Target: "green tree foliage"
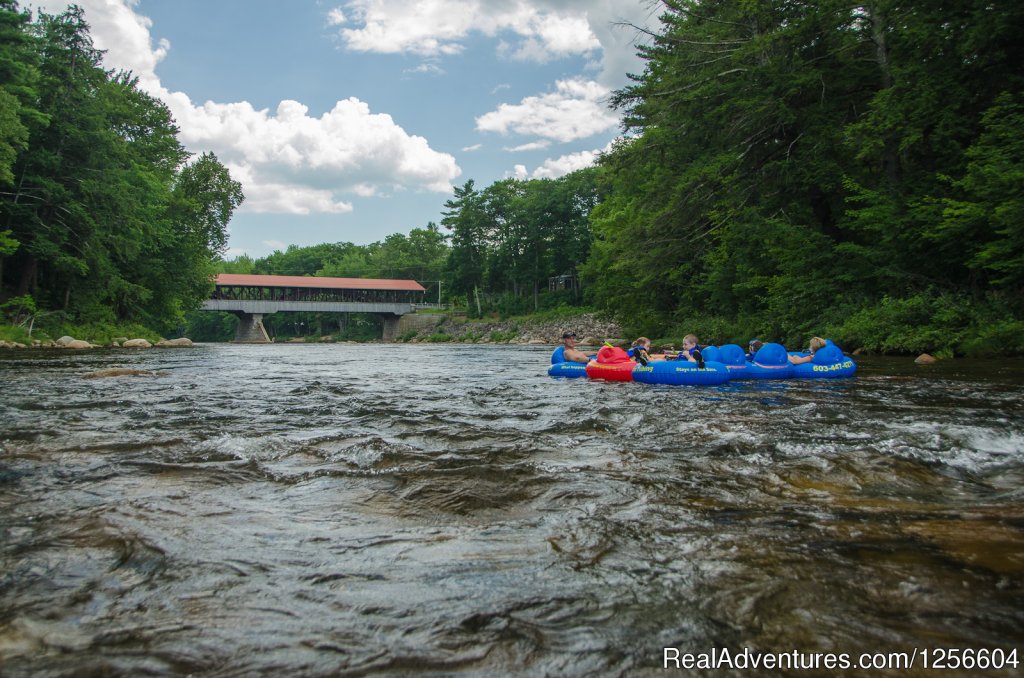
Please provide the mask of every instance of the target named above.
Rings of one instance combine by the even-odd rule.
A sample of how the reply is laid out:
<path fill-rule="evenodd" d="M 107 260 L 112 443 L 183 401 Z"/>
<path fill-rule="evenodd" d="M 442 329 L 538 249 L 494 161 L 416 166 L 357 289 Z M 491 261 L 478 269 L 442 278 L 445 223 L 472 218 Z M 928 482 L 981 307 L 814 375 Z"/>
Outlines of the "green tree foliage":
<path fill-rule="evenodd" d="M 450 238 L 451 249 L 448 260 L 447 270 L 453 292 L 465 295 L 467 307 L 472 308 L 474 300 L 483 284 L 488 244 L 488 216 L 482 196 L 475 188 L 475 182 L 471 179 L 464 186 L 455 188 L 454 198 L 445 203 L 446 210 L 441 223 L 452 232 Z"/>
<path fill-rule="evenodd" d="M 935 313 L 950 331 L 981 324 L 1001 297 L 1020 296 L 1021 229 L 1019 216 L 1022 59 L 1020 41 L 1024 12 L 1016 2 L 969 0 L 963 3 L 844 2 L 753 2 L 665 0 L 661 29 L 641 51 L 646 71 L 613 97 L 631 134 L 603 159 L 605 200 L 592 212 L 595 244 L 585 268 L 595 300 L 646 332 L 698 330 L 699 321 L 730 333 L 710 340 L 739 340 L 756 333 L 794 341 L 822 332 L 871 348 L 932 349 L 942 333 L 917 333 L 911 342 L 861 333 L 876 308 L 891 327 L 915 327 L 922 309 L 957 308 L 957 313 Z M 907 322 L 893 320 L 903 311 Z"/>
<path fill-rule="evenodd" d="M 34 106 L 38 95 L 35 87 L 39 76 L 37 68 L 38 58 L 33 37 L 28 30 L 30 19 L 28 13 L 18 11 L 17 3 L 12 0 L 0 0 L 0 186 L 8 186 L 14 183 L 12 168 L 19 152 L 27 147 L 29 135 L 29 124 L 43 122 L 43 117 Z"/>
<path fill-rule="evenodd" d="M 590 213 L 598 199 L 596 169 L 578 171 L 560 178 L 523 181 L 510 179 L 499 181 L 478 192 L 472 180 L 455 190 L 455 198 L 446 203 L 447 212 L 441 223 L 451 231 L 451 247 L 446 274 L 454 291 L 465 295 L 467 306 L 476 311 L 478 298 L 482 305 L 509 313 L 535 311 L 540 308 L 542 292 L 546 292 L 551 278 L 563 275 L 573 281 L 580 266 L 587 258 L 591 242 Z M 579 302 L 577 288 L 573 287 L 562 296 L 550 295 L 560 301 Z"/>
<path fill-rule="evenodd" d="M 62 311 L 72 322 L 141 322 L 159 330 L 177 326 L 185 309 L 196 307 L 209 292 L 214 262 L 224 246 L 226 224 L 242 199 L 240 188 L 214 156 L 205 154 L 193 162 L 176 138 L 178 131 L 165 105 L 140 90 L 131 74 L 108 72 L 101 67 L 101 53 L 93 46 L 81 9 L 73 6 L 59 15 L 40 14 L 34 22 L 13 3 L 0 0 L 0 183 L 10 186 L 0 194 L 0 297 L 31 295 L 41 310 Z"/>

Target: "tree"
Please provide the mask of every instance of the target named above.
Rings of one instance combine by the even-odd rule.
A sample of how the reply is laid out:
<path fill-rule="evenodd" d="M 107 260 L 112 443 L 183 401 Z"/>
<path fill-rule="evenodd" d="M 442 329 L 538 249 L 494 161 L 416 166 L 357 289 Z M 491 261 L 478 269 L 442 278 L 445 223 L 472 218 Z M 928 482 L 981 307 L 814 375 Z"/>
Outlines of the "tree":
<path fill-rule="evenodd" d="M 467 307 L 472 308 L 480 287 L 483 283 L 487 250 L 487 229 L 488 221 L 482 197 L 471 178 L 464 186 L 455 188 L 455 197 L 445 203 L 446 211 L 441 223 L 452 232 L 450 239 L 451 249 L 448 256 L 447 276 L 451 281 L 453 293 L 466 295 Z"/>
<path fill-rule="evenodd" d="M 980 172 L 965 173 L 967 162 L 984 157 L 1007 170 L 1009 166 L 994 155 L 995 145 L 975 143 L 982 131 L 982 118 L 1002 89 L 1020 92 L 1022 8 L 1010 2 L 908 4 L 890 0 L 850 4 L 835 2 L 735 3 L 724 0 L 665 0 L 662 27 L 640 51 L 647 62 L 644 73 L 612 97 L 631 135 L 603 159 L 604 199 L 591 214 L 596 239 L 585 272 L 593 281 L 594 300 L 652 333 L 714 315 L 737 339 L 757 331 L 789 339 L 830 326 L 840 333 L 860 311 L 883 300 L 962 293 L 972 286 L 982 295 L 994 270 L 982 263 L 985 243 L 1001 243 L 992 255 L 1012 270 L 1013 232 L 975 210 L 967 221 L 946 221 L 946 236 L 959 230 L 977 235 L 975 243 L 957 248 L 934 228 L 948 199 L 981 198 Z M 1003 108 L 1003 136 L 1021 124 Z M 1001 196 L 1009 192 L 990 183 Z"/>
<path fill-rule="evenodd" d="M 132 74 L 103 70 L 100 52 L 93 46 L 81 8 L 73 6 L 59 15 L 40 14 L 35 23 L 16 11 L 16 4 L 0 0 L 0 101 L 0 178 L 14 179 L 9 191 L 0 194 L 0 294 L 31 295 L 41 308 L 65 311 L 71 319 L 90 322 L 137 320 L 157 329 L 176 327 L 184 309 L 196 306 L 209 289 L 213 261 L 224 247 L 226 223 L 242 199 L 240 188 L 211 154 L 185 166 L 188 155 L 177 139 L 178 131 L 166 106 L 141 90 Z M 6 173 L 4 150 L 17 151 L 9 177 Z"/>

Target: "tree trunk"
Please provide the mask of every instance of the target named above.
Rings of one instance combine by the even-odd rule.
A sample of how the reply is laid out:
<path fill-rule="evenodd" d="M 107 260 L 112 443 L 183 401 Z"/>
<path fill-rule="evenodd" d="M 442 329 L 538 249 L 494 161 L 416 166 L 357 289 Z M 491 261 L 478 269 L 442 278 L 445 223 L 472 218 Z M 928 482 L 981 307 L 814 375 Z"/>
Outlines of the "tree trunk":
<path fill-rule="evenodd" d="M 876 3 L 866 3 L 865 8 L 870 18 L 871 30 L 871 39 L 875 47 L 875 58 L 880 74 L 880 85 L 883 90 L 892 88 L 894 83 L 887 45 L 887 37 L 885 28 L 886 18 Z M 889 136 L 885 141 L 885 149 L 883 153 L 883 170 L 891 185 L 895 185 L 899 180 L 901 174 L 896 140 Z"/>
<path fill-rule="evenodd" d="M 34 256 L 29 256 L 22 271 L 21 278 L 17 290 L 16 296 L 21 296 L 27 294 L 34 294 L 35 288 L 36 277 L 38 266 L 38 259 Z"/>

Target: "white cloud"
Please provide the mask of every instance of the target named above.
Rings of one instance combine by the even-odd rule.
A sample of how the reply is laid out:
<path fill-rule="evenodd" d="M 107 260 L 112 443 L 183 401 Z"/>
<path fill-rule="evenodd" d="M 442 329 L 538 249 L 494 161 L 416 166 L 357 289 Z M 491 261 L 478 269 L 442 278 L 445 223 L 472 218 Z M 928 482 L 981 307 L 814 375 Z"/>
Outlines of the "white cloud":
<path fill-rule="evenodd" d="M 327 22 L 329 26 L 336 26 L 345 24 L 348 20 L 340 7 L 335 7 L 328 12 L 327 17 Z"/>
<path fill-rule="evenodd" d="M 406 69 L 402 72 L 413 74 L 423 73 L 433 75 L 442 75 L 446 72 L 435 64 L 425 62 L 412 69 Z"/>
<path fill-rule="evenodd" d="M 296 101 L 283 100 L 274 112 L 254 109 L 248 102 L 194 104 L 184 92 L 170 92 L 161 86 L 154 69 L 171 45 L 162 40 L 154 49 L 149 30 L 152 22 L 133 11 L 137 0 L 80 0 L 96 47 L 109 50 L 104 59 L 106 67 L 132 69 L 139 77 L 142 88 L 165 102 L 180 127 L 180 141 L 193 152 L 213 151 L 242 185 L 247 198 L 242 208 L 246 211 L 306 214 L 315 212 L 344 213 L 353 210 L 352 204 L 338 198 L 339 194 L 352 193 L 362 196 L 378 194 L 382 188 L 410 188 L 448 193 L 460 170 L 452 156 L 431 149 L 426 139 L 406 133 L 389 115 L 371 112 L 367 104 L 355 98 L 338 101 L 333 109 L 317 117 L 308 115 L 307 107 Z M 40 5 L 48 12 L 64 11 L 63 0 L 46 0 Z"/>
<path fill-rule="evenodd" d="M 334 201 L 330 196 L 337 192 L 366 196 L 375 193 L 374 187 L 412 187 L 446 193 L 460 171 L 452 156 L 431 150 L 425 138 L 408 135 L 389 115 L 371 113 L 367 104 L 355 98 L 338 101 L 333 109 L 318 117 L 309 117 L 307 107 L 295 101 L 282 101 L 275 112 L 254 109 L 248 102 L 221 104 L 210 102 L 196 108 L 181 92 L 167 96 L 169 106 L 182 127 L 181 140 L 190 147 L 210 149 L 238 175 L 251 199 L 250 210 L 298 213 L 351 211 L 352 204 Z M 265 191 L 263 196 L 249 194 Z"/>
<path fill-rule="evenodd" d="M 555 92 L 537 96 L 526 97 L 518 104 L 501 104 L 498 109 L 476 118 L 476 128 L 481 131 L 497 132 L 504 135 L 512 132 L 520 134 L 538 136 L 560 142 L 567 142 L 585 138 L 604 132 L 618 125 L 618 117 L 608 109 L 604 101 L 609 94 L 609 90 L 595 81 L 585 81 L 581 79 L 558 80 Z"/>
<path fill-rule="evenodd" d="M 601 154 L 609 152 L 613 146 L 611 142 L 602 149 L 588 150 L 567 154 L 555 159 L 547 159 L 530 174 L 524 165 L 516 164 L 511 174 L 519 179 L 542 179 L 546 178 L 554 179 L 595 164 Z"/>
<path fill-rule="evenodd" d="M 273 250 L 280 250 L 282 251 L 287 249 L 287 245 L 281 241 L 275 240 L 263 240 L 262 244 Z"/>
<path fill-rule="evenodd" d="M 347 48 L 356 51 L 384 53 L 409 53 L 425 55 L 452 55 L 463 51 L 462 41 L 475 31 L 493 37 L 503 33 L 513 33 L 522 40 L 520 46 L 508 50 L 512 58 L 544 62 L 552 58 L 589 53 L 602 46 L 589 26 L 585 11 L 564 11 L 547 3 L 516 0 L 501 2 L 494 0 L 423 0 L 413 3 L 403 0 L 352 0 L 345 5 L 350 12 L 351 22 L 361 27 L 355 28 L 341 28 L 340 34 Z"/>
<path fill-rule="evenodd" d="M 474 33 L 499 38 L 498 52 L 511 58 L 538 61 L 569 56 L 592 55 L 598 60 L 591 65 L 600 71 L 597 80 L 609 88 L 617 88 L 627 84 L 626 74 L 643 71 L 634 44 L 647 38 L 628 25 L 649 26 L 656 23 L 661 3 L 636 0 L 627 3 L 620 0 L 419 0 L 413 3 L 406 0 L 350 0 L 347 4 L 347 25 L 338 32 L 346 47 L 356 51 L 429 55 L 451 55 L 461 53 L 464 41 Z"/>
<path fill-rule="evenodd" d="M 531 174 L 532 178 L 556 178 L 593 165 L 596 161 L 600 152 L 596 150 L 586 151 L 586 150 L 562 156 L 556 159 L 548 159 Z"/>
<path fill-rule="evenodd" d="M 505 147 L 504 150 L 511 152 L 519 152 L 544 149 L 550 146 L 550 141 L 540 140 L 513 147 Z"/>
<path fill-rule="evenodd" d="M 479 150 L 482 148 L 482 144 L 479 143 L 464 147 L 461 150 L 464 152 L 471 152 Z"/>

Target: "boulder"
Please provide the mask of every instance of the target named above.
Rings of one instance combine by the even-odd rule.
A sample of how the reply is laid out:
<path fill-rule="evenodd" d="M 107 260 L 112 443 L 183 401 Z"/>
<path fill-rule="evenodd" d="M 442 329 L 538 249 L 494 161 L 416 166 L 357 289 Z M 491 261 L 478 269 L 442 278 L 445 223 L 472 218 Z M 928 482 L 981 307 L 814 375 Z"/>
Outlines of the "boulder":
<path fill-rule="evenodd" d="M 148 348 L 152 347 L 152 344 L 146 340 L 141 338 L 133 339 L 121 342 L 123 348 Z"/>
<path fill-rule="evenodd" d="M 546 340 L 535 338 L 533 338 L 528 341 L 528 344 L 533 345 L 545 345 L 549 343 L 550 342 L 544 341 Z"/>
<path fill-rule="evenodd" d="M 72 337 L 66 335 L 61 337 L 55 341 L 56 345 L 60 347 L 64 347 L 70 342 L 74 341 L 76 340 Z"/>
<path fill-rule="evenodd" d="M 170 340 L 163 339 L 156 344 L 157 347 L 192 347 L 193 343 L 190 339 L 184 337 Z"/>
<path fill-rule="evenodd" d="M 111 341 L 120 345 L 129 340 L 127 337 L 114 337 Z"/>
<path fill-rule="evenodd" d="M 923 353 L 916 358 L 914 362 L 922 365 L 933 364 L 937 362 L 936 358 L 926 353 Z"/>
<path fill-rule="evenodd" d="M 92 344 L 88 342 L 81 340 L 72 339 L 72 340 L 61 345 L 63 348 L 72 349 L 86 349 L 93 348 Z"/>
<path fill-rule="evenodd" d="M 578 343 L 579 345 L 588 346 L 595 346 L 601 343 L 597 338 L 590 336 L 584 336 Z"/>

